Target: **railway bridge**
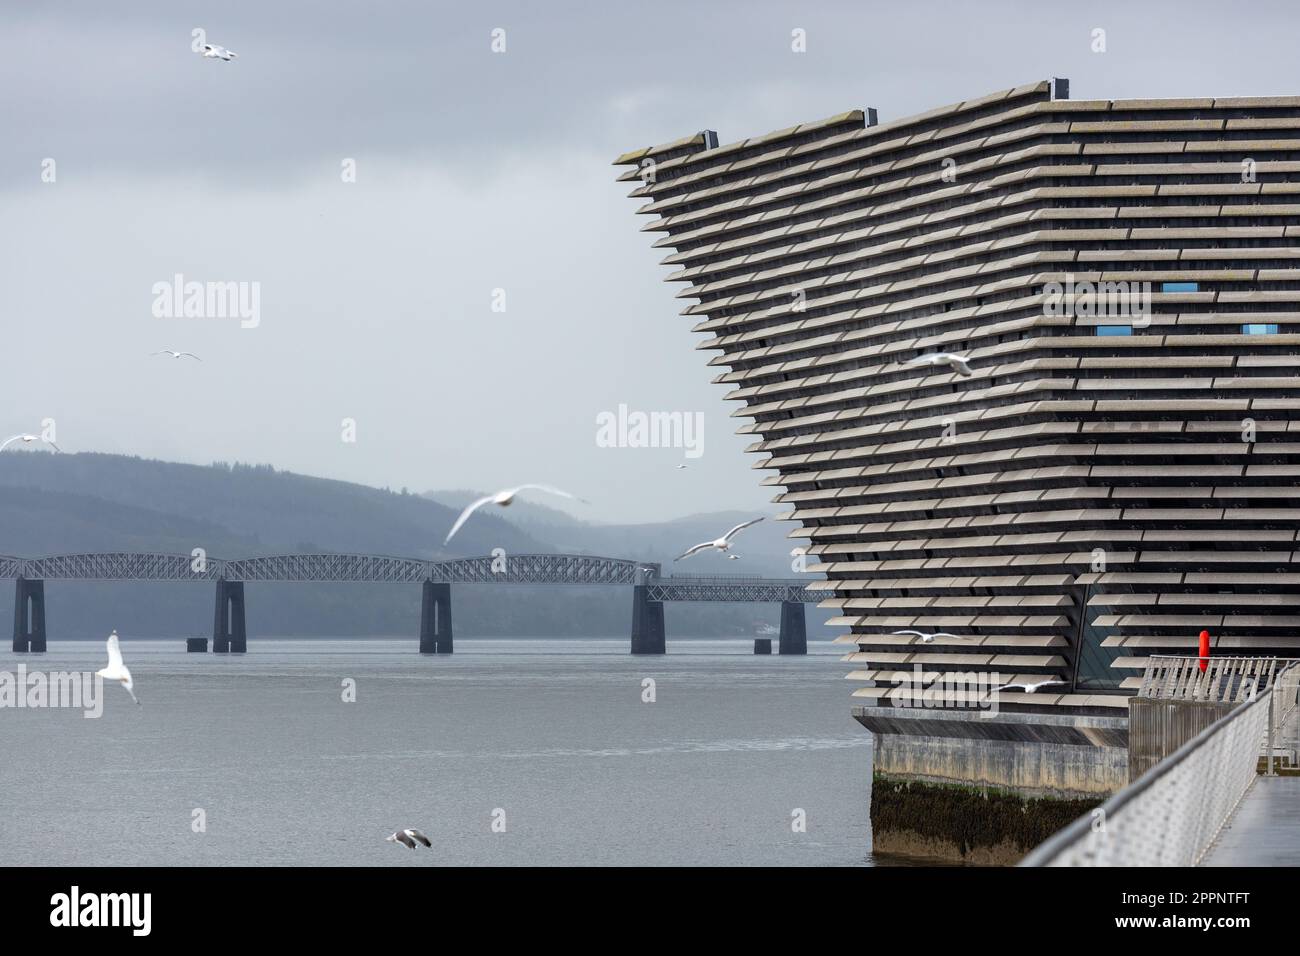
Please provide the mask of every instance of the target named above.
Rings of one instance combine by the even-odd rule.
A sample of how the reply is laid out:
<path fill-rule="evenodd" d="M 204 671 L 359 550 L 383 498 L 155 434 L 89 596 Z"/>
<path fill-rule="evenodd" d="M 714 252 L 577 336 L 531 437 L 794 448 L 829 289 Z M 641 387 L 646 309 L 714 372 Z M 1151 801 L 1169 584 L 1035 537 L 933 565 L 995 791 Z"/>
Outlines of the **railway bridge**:
<path fill-rule="evenodd" d="M 305 553 L 230 559 L 213 558 L 198 551 L 191 555 L 127 552 L 78 553 L 32 558 L 0 556 L 0 577 L 15 580 L 13 651 L 44 652 L 47 638 L 44 582 L 48 580 L 213 582 L 215 593 L 212 651 L 220 653 L 247 651 L 245 584 L 262 582 L 395 583 L 420 584 L 423 594 L 418 646 L 421 653 L 451 653 L 453 649 L 451 590 L 453 585 L 496 584 L 592 586 L 628 586 L 632 587 L 631 652 L 640 655 L 665 653 L 664 604 L 670 602 L 781 603 L 779 654 L 806 654 L 805 605 L 831 596 L 823 582 L 741 576 L 661 575 L 661 565 L 620 558 L 569 554 L 490 555 L 441 561 L 367 554 Z"/>

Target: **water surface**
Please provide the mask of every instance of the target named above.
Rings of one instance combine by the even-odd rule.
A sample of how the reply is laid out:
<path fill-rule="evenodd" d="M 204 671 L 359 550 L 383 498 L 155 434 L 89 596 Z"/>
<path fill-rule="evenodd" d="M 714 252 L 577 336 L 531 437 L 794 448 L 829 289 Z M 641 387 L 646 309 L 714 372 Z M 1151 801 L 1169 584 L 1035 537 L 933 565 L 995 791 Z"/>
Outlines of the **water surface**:
<path fill-rule="evenodd" d="M 0 709 L 0 863 L 11 865 L 275 864 L 326 865 L 584 864 L 857 865 L 869 863 L 870 736 L 849 717 L 851 698 L 839 646 L 810 641 L 808 657 L 753 656 L 750 641 L 675 640 L 664 657 L 631 657 L 625 638 L 614 640 L 458 640 L 454 656 L 420 656 L 407 640 L 251 640 L 247 655 L 185 654 L 182 640 L 122 642 L 142 706 L 115 685 L 105 686 L 103 717 L 85 720 L 77 710 Z M 103 665 L 103 644 L 52 641 L 47 655 L 0 654 L 0 669 L 93 670 Z M 416 826 L 433 838 L 436 851 L 411 852 L 382 840 L 394 828 Z M 645 678 L 654 679 L 655 703 L 642 702 Z M 794 810 L 806 815 L 806 833 L 791 830 Z M 344 680 L 355 681 L 356 702 L 343 702 Z M 505 833 L 491 830 L 496 810 L 504 811 Z M 207 832 L 194 832 L 195 810 L 203 810 Z"/>

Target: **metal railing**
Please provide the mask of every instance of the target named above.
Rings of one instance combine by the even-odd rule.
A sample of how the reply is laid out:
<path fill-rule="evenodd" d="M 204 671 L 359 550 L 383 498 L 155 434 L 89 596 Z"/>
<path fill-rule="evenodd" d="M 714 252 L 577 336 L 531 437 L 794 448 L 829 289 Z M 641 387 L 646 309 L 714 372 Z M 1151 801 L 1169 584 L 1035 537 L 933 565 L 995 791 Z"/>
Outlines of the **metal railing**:
<path fill-rule="evenodd" d="M 1287 661 L 1274 657 L 1209 657 L 1204 660 L 1194 657 L 1153 656 L 1148 659 L 1138 696 L 1153 699 L 1186 700 L 1239 703 L 1252 699 L 1269 686 L 1278 670 Z"/>
<path fill-rule="evenodd" d="M 1055 834 L 1023 859 L 1020 866 L 1196 866 L 1202 859 L 1257 776 L 1262 748 L 1271 766 L 1275 747 L 1296 712 L 1300 681 L 1300 663 L 1291 662 L 1277 671 L 1267 689 L 1256 693 L 1091 812 Z"/>

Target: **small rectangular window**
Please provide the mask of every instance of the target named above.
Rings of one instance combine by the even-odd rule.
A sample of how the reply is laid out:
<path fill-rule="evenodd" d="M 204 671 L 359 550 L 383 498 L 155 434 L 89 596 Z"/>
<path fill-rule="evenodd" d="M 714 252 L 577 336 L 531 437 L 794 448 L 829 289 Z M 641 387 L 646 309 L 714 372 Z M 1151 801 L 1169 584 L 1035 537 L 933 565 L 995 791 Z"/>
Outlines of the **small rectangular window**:
<path fill-rule="evenodd" d="M 1278 334 L 1279 328 L 1278 324 L 1263 324 L 1256 323 L 1252 324 L 1243 324 L 1241 333 L 1251 335 L 1265 335 Z"/>
<path fill-rule="evenodd" d="M 1100 336 L 1128 336 L 1132 335 L 1132 326 L 1128 325 L 1102 325 L 1096 327 L 1096 334 Z"/>
<path fill-rule="evenodd" d="M 1162 293 L 1178 293 L 1199 292 L 1199 283 L 1195 282 L 1163 282 L 1161 288 Z"/>

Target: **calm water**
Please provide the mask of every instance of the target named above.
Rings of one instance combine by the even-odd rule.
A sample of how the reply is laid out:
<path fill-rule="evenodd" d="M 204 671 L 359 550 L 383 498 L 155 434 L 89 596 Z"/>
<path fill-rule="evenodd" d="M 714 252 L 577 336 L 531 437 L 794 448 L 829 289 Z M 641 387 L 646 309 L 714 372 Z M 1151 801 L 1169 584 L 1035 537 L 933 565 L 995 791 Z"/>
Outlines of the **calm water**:
<path fill-rule="evenodd" d="M 86 720 L 78 710 L 0 709 L 0 865 L 360 864 L 404 866 L 467 864 L 738 864 L 869 865 L 870 736 L 849 717 L 850 693 L 838 646 L 811 642 L 808 657 L 754 657 L 750 641 L 671 641 L 665 658 L 632 658 L 622 640 L 459 640 L 451 658 L 418 656 L 413 641 L 251 641 L 247 656 L 186 655 L 181 641 L 126 641 L 122 646 L 142 707 L 116 685 L 104 686 L 104 716 Z M 0 654 L 0 669 L 95 670 L 105 661 L 102 643 L 52 642 L 46 655 Z M 411 825 L 431 836 L 436 850 L 413 852 L 383 841 L 388 832 Z M 806 811 L 807 833 L 791 832 L 793 809 Z M 656 703 L 642 703 L 642 679 L 655 680 Z M 356 703 L 342 702 L 344 678 L 356 681 Z M 495 809 L 505 810 L 505 833 L 490 829 Z M 206 814 L 206 833 L 191 829 L 196 807 Z"/>

